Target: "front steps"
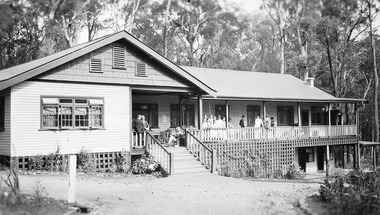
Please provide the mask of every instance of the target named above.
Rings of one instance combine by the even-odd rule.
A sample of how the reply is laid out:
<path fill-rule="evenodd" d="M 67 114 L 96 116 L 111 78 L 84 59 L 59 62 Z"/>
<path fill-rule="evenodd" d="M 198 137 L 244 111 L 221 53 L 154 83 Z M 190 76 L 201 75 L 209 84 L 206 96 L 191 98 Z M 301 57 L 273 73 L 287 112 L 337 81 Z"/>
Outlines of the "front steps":
<path fill-rule="evenodd" d="M 191 153 L 185 148 L 187 147 L 167 147 L 168 151 L 169 151 L 174 154 L 174 166 L 173 173 L 174 175 L 178 174 L 205 173 L 210 173 L 210 169 L 206 169 L 206 166 L 201 164 L 202 163 L 196 159 L 193 154 L 189 154 Z"/>

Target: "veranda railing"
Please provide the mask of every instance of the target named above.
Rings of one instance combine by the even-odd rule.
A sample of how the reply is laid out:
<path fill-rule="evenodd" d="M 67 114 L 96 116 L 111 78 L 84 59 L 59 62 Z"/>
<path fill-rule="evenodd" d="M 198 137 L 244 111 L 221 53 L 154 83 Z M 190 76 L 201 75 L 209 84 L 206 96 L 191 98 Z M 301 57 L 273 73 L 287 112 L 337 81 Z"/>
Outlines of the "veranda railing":
<path fill-rule="evenodd" d="M 208 147 L 204 144 L 194 135 L 197 131 L 190 131 L 186 130 L 186 141 L 187 149 L 197 158 L 201 161 L 202 164 L 211 169 L 211 172 L 214 173 L 216 172 L 216 151 L 213 150 Z"/>
<path fill-rule="evenodd" d="M 202 142 L 211 142 L 221 140 L 232 140 L 230 141 L 239 140 L 269 139 L 296 138 L 325 137 L 354 136 L 357 134 L 357 129 L 356 125 L 335 125 L 330 127 L 327 125 L 322 125 L 318 126 L 281 126 L 269 128 L 256 128 L 252 127 L 244 128 L 229 129 L 225 128 L 207 129 L 203 129 Z M 200 132 L 195 130 L 194 135 L 199 138 L 200 136 Z"/>
<path fill-rule="evenodd" d="M 153 135 L 148 132 L 143 132 L 145 133 L 145 137 L 144 142 L 146 146 L 146 150 L 149 154 L 153 156 L 155 161 L 157 161 L 166 172 L 170 175 L 172 174 L 173 167 L 173 163 L 174 159 L 172 153 L 165 149 L 161 144 Z"/>

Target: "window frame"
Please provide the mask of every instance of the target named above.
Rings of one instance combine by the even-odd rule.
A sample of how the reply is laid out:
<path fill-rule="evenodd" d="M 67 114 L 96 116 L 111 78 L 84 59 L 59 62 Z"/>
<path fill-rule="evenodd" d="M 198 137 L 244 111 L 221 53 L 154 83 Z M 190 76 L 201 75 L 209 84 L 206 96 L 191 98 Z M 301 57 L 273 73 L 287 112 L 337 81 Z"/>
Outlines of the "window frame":
<path fill-rule="evenodd" d="M 294 124 L 294 106 L 288 105 L 284 106 L 277 106 L 277 126 L 293 126 Z M 280 113 L 284 113 L 282 112 L 287 108 L 292 111 L 290 111 L 285 114 L 291 114 L 287 117 L 289 117 L 288 122 L 283 123 L 282 120 L 282 116 L 280 116 Z"/>
<path fill-rule="evenodd" d="M 306 147 L 305 150 L 305 158 L 306 162 L 315 162 L 315 156 L 314 147 Z"/>
<path fill-rule="evenodd" d="M 0 132 L 5 131 L 5 96 L 0 96 Z"/>
<path fill-rule="evenodd" d="M 328 113 L 326 108 L 321 106 L 312 106 L 310 107 L 311 117 L 311 125 L 328 125 Z M 317 119 L 317 120 L 314 119 L 318 118 Z M 323 110 L 324 109 L 326 110 Z"/>
<path fill-rule="evenodd" d="M 255 123 L 256 117 L 259 116 L 261 117 L 261 106 L 259 105 L 247 105 L 247 109 L 246 122 L 246 127 L 254 127 Z M 253 116 L 250 115 L 254 114 L 253 115 Z M 257 114 L 258 112 L 258 115 Z"/>
<path fill-rule="evenodd" d="M 41 96 L 41 101 L 40 106 L 41 110 L 40 123 L 40 130 L 78 130 L 86 129 L 84 130 L 97 129 L 104 129 L 104 98 L 96 97 L 75 97 L 53 96 Z M 44 126 L 44 107 L 50 107 L 57 107 L 57 126 Z M 76 125 L 76 108 L 83 108 L 83 107 L 87 108 L 87 124 L 81 126 Z M 92 119 L 92 115 L 91 111 L 92 107 L 102 107 L 100 115 L 101 117 L 101 126 L 94 126 Z M 63 115 L 68 115 L 63 113 L 63 108 L 71 108 L 71 117 L 63 118 Z M 86 103 L 76 103 L 75 100 L 86 100 Z M 90 100 L 94 100 L 101 101 L 96 104 L 91 104 Z M 66 99 L 72 100 L 70 102 L 60 102 Z M 72 122 L 70 123 L 63 123 L 63 120 L 66 120 L 66 122 Z M 43 102 L 45 98 L 48 102 Z M 53 100 L 57 100 L 57 102 L 52 102 Z M 49 104 L 49 98 L 51 102 Z"/>

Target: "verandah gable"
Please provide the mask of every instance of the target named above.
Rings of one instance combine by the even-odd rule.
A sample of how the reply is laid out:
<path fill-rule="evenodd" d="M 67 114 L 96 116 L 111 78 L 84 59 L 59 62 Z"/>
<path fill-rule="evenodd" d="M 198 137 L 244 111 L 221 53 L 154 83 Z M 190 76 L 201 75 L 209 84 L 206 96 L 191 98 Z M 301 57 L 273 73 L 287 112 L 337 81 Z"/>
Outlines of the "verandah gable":
<path fill-rule="evenodd" d="M 98 49 L 90 53 L 62 65 L 52 70 L 37 77 L 37 79 L 47 80 L 98 83 L 135 85 L 148 86 L 179 87 L 184 88 L 189 88 L 189 86 L 171 72 L 165 71 L 165 68 L 149 58 L 141 55 L 136 49 L 128 48 L 128 44 L 117 43 L 113 43 Z M 124 60 L 122 57 L 122 52 L 125 51 Z M 114 66 L 116 62 L 118 66 Z M 142 67 L 145 71 L 141 71 Z"/>

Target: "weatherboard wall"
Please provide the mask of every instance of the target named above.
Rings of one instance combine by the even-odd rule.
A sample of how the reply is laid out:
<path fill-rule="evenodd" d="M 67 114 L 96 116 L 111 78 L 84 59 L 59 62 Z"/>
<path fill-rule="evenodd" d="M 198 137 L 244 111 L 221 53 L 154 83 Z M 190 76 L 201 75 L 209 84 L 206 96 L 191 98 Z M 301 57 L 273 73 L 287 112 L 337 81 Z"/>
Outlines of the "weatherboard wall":
<path fill-rule="evenodd" d="M 113 68 L 113 60 L 112 49 L 113 45 L 109 44 L 90 53 L 55 68 L 48 72 L 41 75 L 37 78 L 45 80 L 80 82 L 84 82 L 108 84 L 118 84 L 140 86 L 155 86 L 166 87 L 189 88 L 183 81 L 181 78 L 176 76 L 151 58 L 128 45 L 124 44 L 126 48 L 126 69 L 121 69 Z M 102 72 L 90 72 L 90 58 L 101 59 L 102 63 Z M 146 76 L 141 77 L 136 75 L 136 62 L 142 62 L 147 64 L 146 71 Z"/>
<path fill-rule="evenodd" d="M 4 97 L 4 131 L 0 131 L 0 155 L 10 156 L 11 140 L 11 117 L 10 119 L 11 110 L 10 105 L 11 101 L 10 96 L 10 92 L 9 90 L 5 90 L 0 92 L 0 97 Z"/>
<path fill-rule="evenodd" d="M 56 151 L 59 146 L 61 154 L 77 153 L 82 149 L 90 150 L 92 152 L 111 152 L 125 150 L 129 151 L 130 147 L 130 129 L 131 124 L 130 113 L 129 87 L 123 86 L 114 86 L 83 84 L 40 82 L 31 81 L 27 81 L 12 87 L 11 102 L 11 106 L 12 110 L 11 114 L 12 122 L 11 127 L 12 151 L 11 156 L 26 156 L 42 154 L 45 155 Z M 41 130 L 41 96 L 68 97 L 99 97 L 104 98 L 104 129 L 92 130 Z"/>

